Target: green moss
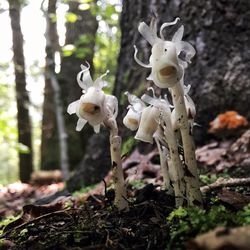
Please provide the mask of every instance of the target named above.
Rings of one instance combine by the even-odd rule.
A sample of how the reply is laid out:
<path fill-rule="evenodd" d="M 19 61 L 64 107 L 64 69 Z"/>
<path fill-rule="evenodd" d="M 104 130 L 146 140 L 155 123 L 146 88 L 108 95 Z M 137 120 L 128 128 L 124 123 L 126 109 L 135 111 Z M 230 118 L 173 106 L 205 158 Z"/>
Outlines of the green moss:
<path fill-rule="evenodd" d="M 138 143 L 138 141 L 133 138 L 135 137 L 129 137 L 127 140 L 122 143 L 122 155 L 124 155 L 130 153 L 133 149 Z"/>
<path fill-rule="evenodd" d="M 0 237 L 3 233 L 3 230 L 6 225 L 7 227 L 7 225 L 15 220 L 16 220 L 20 217 L 19 216 L 13 217 L 15 216 L 10 216 L 8 217 L 7 217 L 0 221 Z"/>
<path fill-rule="evenodd" d="M 200 180 L 204 185 L 208 185 L 215 182 L 218 178 L 230 178 L 230 176 L 227 171 L 222 172 L 224 173 L 214 174 L 215 173 L 201 175 L 199 176 Z"/>
<path fill-rule="evenodd" d="M 76 196 L 77 196 L 88 192 L 96 187 L 96 184 L 92 185 L 84 187 L 83 187 L 79 190 L 76 191 L 71 195 Z"/>
<path fill-rule="evenodd" d="M 222 205 L 215 205 L 208 210 L 203 209 L 196 207 L 185 208 L 181 207 L 171 212 L 167 219 L 170 228 L 169 235 L 169 243 L 167 249 L 182 249 L 184 242 L 195 236 L 209 231 L 213 229 L 218 226 L 227 226 L 232 227 L 245 225 L 250 224 L 250 203 L 237 213 L 228 210 Z"/>
<path fill-rule="evenodd" d="M 130 181 L 129 184 L 130 186 L 131 184 L 132 189 L 136 190 L 140 189 L 145 186 L 145 183 L 141 180 L 132 180 L 134 181 Z"/>

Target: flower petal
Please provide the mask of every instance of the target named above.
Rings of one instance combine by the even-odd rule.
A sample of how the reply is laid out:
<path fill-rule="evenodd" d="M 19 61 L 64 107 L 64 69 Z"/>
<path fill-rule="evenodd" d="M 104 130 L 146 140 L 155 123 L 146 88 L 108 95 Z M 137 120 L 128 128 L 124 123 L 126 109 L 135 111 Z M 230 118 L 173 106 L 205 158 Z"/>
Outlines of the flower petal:
<path fill-rule="evenodd" d="M 160 29 L 160 35 L 161 39 L 165 40 L 164 37 L 163 32 L 164 28 L 165 28 L 169 26 L 175 25 L 180 19 L 178 16 L 173 22 L 169 22 L 163 23 Z"/>
<path fill-rule="evenodd" d="M 76 100 L 78 101 L 73 102 L 70 104 L 69 105 L 67 109 L 67 113 L 71 114 L 69 115 L 76 113 L 76 111 L 79 105 L 80 101 L 81 100 Z"/>
<path fill-rule="evenodd" d="M 109 72 L 109 70 L 107 70 L 106 73 L 97 78 L 94 83 L 93 86 L 98 88 L 101 89 L 107 86 L 108 86 L 108 82 L 103 80 L 102 78 L 106 76 Z"/>
<path fill-rule="evenodd" d="M 182 41 L 181 41 L 177 43 L 176 44 L 177 53 L 178 55 L 183 51 L 185 54 L 184 61 L 189 62 L 187 63 L 191 63 L 191 59 L 193 58 L 196 53 L 195 49 L 194 48 L 190 43 Z"/>
<path fill-rule="evenodd" d="M 136 46 L 134 45 L 135 52 L 134 53 L 134 58 L 137 63 L 143 67 L 147 68 L 151 68 L 152 66 L 150 64 L 146 64 L 139 60 L 137 57 L 138 50 Z"/>
<path fill-rule="evenodd" d="M 145 107 L 145 105 L 142 101 L 141 99 L 134 95 L 129 93 L 127 90 L 124 94 L 127 95 L 129 103 L 133 106 L 134 105 L 138 103 L 142 104 L 140 105 L 143 106 Z"/>
<path fill-rule="evenodd" d="M 77 122 L 76 131 L 81 131 L 87 122 L 87 120 L 80 118 L 79 118 Z"/>
<path fill-rule="evenodd" d="M 153 45 L 153 44 L 157 42 L 158 38 L 155 30 L 149 27 L 146 23 L 142 22 L 139 25 L 138 30 L 139 32 L 144 38 L 146 40 L 151 44 L 152 47 Z"/>
<path fill-rule="evenodd" d="M 93 126 L 94 130 L 95 133 L 99 133 L 100 131 L 100 124 Z"/>
<path fill-rule="evenodd" d="M 87 67 L 83 65 L 81 65 L 81 69 L 83 69 L 78 73 L 77 77 L 77 81 L 80 87 L 85 90 L 89 88 L 89 87 L 93 85 L 93 81 L 91 76 L 90 73 L 89 68 L 90 70 L 90 66 L 88 62 L 86 62 L 88 66 L 89 67 Z"/>
<path fill-rule="evenodd" d="M 172 41 L 172 42 L 176 43 L 174 42 L 178 42 L 182 40 L 184 31 L 184 27 L 185 26 L 181 25 L 178 30 L 177 30 L 173 36 Z"/>

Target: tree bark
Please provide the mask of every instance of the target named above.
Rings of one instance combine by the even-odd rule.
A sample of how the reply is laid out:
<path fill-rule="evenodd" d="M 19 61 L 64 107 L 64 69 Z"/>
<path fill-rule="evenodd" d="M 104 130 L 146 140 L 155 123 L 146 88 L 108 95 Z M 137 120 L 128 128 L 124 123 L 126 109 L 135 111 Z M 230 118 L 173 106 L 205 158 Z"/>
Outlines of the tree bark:
<path fill-rule="evenodd" d="M 33 168 L 32 153 L 33 152 L 32 147 L 31 124 L 29 114 L 29 105 L 30 103 L 28 93 L 26 89 L 25 63 L 24 59 L 23 46 L 23 37 L 20 24 L 20 12 L 21 6 L 19 1 L 15 1 L 9 0 L 9 15 L 11 20 L 11 24 L 13 40 L 13 56 L 15 72 L 16 90 L 17 113 L 18 131 L 18 142 L 28 147 L 30 152 L 26 153 L 19 152 L 19 174 L 21 182 L 29 182 Z"/>
<path fill-rule="evenodd" d="M 46 40 L 50 39 L 50 45 L 46 44 L 46 53 L 45 80 L 44 96 L 43 109 L 42 128 L 41 151 L 41 170 L 49 170 L 58 169 L 60 164 L 59 142 L 56 121 L 55 107 L 53 89 L 49 75 L 49 68 L 55 72 L 55 67 L 54 63 L 55 59 L 55 52 L 58 52 L 60 49 L 56 25 L 56 21 L 51 21 L 51 15 L 56 15 L 56 10 L 57 0 L 48 0 L 48 7 L 46 15 L 48 16 L 47 21 L 47 31 Z M 49 61 L 53 61 L 51 66 Z"/>

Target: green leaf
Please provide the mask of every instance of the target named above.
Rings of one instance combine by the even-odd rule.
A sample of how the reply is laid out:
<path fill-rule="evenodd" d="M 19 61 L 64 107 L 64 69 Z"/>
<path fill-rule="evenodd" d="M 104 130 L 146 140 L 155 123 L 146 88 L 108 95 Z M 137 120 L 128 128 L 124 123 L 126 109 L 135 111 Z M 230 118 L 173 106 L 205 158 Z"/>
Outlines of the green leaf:
<path fill-rule="evenodd" d="M 77 15 L 71 12 L 67 12 L 69 13 L 66 13 L 65 17 L 67 22 L 71 23 L 75 23 L 77 21 L 78 17 Z"/>
<path fill-rule="evenodd" d="M 69 44 L 65 45 L 62 49 L 63 55 L 64 57 L 68 57 L 72 55 L 75 51 L 76 49 L 74 45 L 72 44 Z"/>
<path fill-rule="evenodd" d="M 19 153 L 24 154 L 29 154 L 30 152 L 30 151 L 29 147 L 21 143 L 17 143 L 17 149 Z"/>
<path fill-rule="evenodd" d="M 75 52 L 76 56 L 76 58 L 78 58 L 82 59 L 86 57 L 87 55 L 91 53 L 91 49 L 87 47 L 83 48 L 77 48 Z"/>

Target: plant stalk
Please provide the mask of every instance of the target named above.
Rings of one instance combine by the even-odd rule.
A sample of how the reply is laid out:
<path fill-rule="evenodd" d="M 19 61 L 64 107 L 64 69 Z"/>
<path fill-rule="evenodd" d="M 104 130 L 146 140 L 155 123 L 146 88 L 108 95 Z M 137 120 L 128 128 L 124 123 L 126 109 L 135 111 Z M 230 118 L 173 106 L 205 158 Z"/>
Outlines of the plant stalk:
<path fill-rule="evenodd" d="M 118 134 L 118 130 L 116 120 L 112 117 L 110 118 L 105 120 L 104 122 L 105 126 L 109 128 L 110 130 L 110 148 L 112 165 L 113 183 L 114 181 L 115 198 L 114 205 L 116 206 L 118 210 L 127 210 L 128 208 L 127 193 L 122 166 L 121 153 L 121 138 Z"/>
<path fill-rule="evenodd" d="M 188 201 L 188 205 L 202 205 L 203 201 L 202 200 L 202 194 L 201 194 L 199 181 L 197 168 L 197 164 L 195 156 L 195 146 L 194 142 L 191 128 L 189 123 L 186 109 L 184 99 L 184 91 L 181 82 L 179 82 L 171 88 L 172 99 L 175 107 L 176 118 L 177 126 L 179 127 L 181 135 L 184 152 L 184 176 L 186 183 L 186 193 Z"/>

